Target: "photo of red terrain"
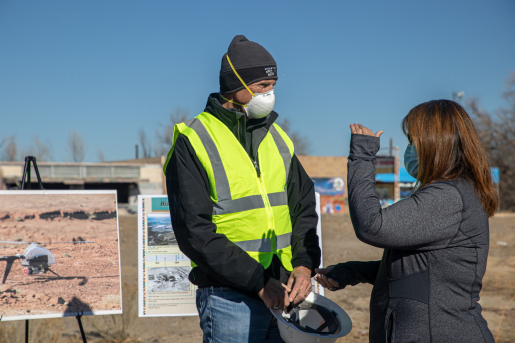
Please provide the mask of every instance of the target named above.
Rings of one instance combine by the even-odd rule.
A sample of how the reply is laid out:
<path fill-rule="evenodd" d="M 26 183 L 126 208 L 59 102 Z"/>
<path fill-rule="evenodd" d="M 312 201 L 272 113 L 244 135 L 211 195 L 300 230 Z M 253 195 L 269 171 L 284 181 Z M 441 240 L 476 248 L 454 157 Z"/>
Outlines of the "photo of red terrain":
<path fill-rule="evenodd" d="M 78 313 L 89 314 L 121 313 L 121 284 L 116 193 L 112 191 L 0 191 L 0 282 L 0 314 L 3 320 L 13 320 L 35 318 L 73 316 Z"/>

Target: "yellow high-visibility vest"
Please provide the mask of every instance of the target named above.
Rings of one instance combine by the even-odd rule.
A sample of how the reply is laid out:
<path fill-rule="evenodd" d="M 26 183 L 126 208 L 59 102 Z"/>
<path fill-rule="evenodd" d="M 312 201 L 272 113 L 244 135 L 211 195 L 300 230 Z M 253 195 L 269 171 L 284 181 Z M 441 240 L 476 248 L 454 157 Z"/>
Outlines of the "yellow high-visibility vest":
<path fill-rule="evenodd" d="M 274 123 L 258 148 L 258 155 L 260 174 L 245 150 L 229 128 L 211 114 L 204 112 L 193 119 L 176 125 L 174 129 L 173 144 L 164 166 L 164 172 L 173 152 L 178 135 L 182 134 L 187 137 L 208 177 L 210 185 L 210 195 L 213 206 L 212 220 L 216 227 L 216 232 L 224 235 L 262 265 L 265 269 L 269 267 L 274 254 L 278 255 L 285 270 L 292 271 L 292 252 L 291 245 L 292 227 L 288 204 L 286 185 L 294 149 L 293 143 L 282 129 Z"/>

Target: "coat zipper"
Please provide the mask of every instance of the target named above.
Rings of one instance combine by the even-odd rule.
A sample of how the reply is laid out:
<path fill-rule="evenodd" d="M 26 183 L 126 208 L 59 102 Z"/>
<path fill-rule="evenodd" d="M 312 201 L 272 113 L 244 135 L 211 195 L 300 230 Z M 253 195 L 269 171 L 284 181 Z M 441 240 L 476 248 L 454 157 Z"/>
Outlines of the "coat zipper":
<path fill-rule="evenodd" d="M 256 170 L 258 178 L 261 177 L 261 173 L 258 165 L 256 161 L 254 160 L 252 160 L 252 162 Z"/>

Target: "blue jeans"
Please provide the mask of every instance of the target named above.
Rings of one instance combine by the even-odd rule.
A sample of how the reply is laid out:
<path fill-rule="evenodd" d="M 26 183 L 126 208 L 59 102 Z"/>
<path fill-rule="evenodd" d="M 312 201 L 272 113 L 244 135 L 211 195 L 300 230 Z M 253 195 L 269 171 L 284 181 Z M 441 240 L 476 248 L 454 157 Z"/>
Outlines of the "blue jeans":
<path fill-rule="evenodd" d="M 261 299 L 252 298 L 225 287 L 209 287 L 197 289 L 196 302 L 200 320 L 200 326 L 203 332 L 203 343 L 241 343 L 245 342 L 260 343 L 284 343 L 280 335 L 276 319 Z"/>

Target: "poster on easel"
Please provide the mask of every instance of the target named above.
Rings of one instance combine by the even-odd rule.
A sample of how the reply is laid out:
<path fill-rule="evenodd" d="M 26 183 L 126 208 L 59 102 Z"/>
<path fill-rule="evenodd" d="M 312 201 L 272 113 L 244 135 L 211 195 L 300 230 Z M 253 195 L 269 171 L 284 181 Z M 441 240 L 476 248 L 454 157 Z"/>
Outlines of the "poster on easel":
<path fill-rule="evenodd" d="M 67 316 L 115 314 L 122 313 L 121 275 L 117 202 L 117 191 L 71 190 L 67 191 L 35 190 L 10 190 L 0 192 L 0 314 L 3 321 L 63 317 Z"/>
<path fill-rule="evenodd" d="M 139 296 L 139 317 L 172 316 L 191 316 L 198 315 L 196 307 L 196 286 L 190 283 L 188 278 L 191 268 L 191 262 L 179 249 L 172 226 L 169 210 L 168 199 L 165 195 L 138 195 L 138 238 L 139 284 L 138 288 Z"/>

